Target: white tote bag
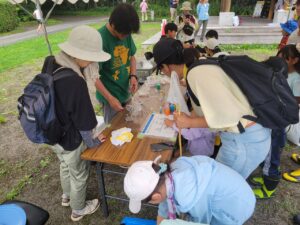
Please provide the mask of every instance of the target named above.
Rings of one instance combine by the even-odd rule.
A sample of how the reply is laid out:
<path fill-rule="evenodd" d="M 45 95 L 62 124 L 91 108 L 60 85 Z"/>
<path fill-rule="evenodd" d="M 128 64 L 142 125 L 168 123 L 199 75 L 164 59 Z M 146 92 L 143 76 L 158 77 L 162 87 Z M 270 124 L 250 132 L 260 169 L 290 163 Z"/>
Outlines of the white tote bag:
<path fill-rule="evenodd" d="M 177 105 L 179 105 L 180 109 L 180 111 L 185 113 L 188 115 L 190 115 L 186 102 L 181 91 L 179 80 L 177 73 L 174 71 L 172 71 L 171 76 L 170 87 L 169 89 L 167 101 L 170 103 Z"/>

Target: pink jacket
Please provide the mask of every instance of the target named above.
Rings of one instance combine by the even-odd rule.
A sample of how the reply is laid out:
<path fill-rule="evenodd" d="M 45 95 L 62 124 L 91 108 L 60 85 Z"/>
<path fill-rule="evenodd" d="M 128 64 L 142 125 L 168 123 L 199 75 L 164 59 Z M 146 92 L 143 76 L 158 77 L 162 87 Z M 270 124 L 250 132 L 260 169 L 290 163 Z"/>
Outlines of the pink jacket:
<path fill-rule="evenodd" d="M 142 3 L 141 1 L 140 8 L 141 8 L 141 12 L 147 12 L 148 6 L 146 2 L 147 1 L 143 1 Z"/>

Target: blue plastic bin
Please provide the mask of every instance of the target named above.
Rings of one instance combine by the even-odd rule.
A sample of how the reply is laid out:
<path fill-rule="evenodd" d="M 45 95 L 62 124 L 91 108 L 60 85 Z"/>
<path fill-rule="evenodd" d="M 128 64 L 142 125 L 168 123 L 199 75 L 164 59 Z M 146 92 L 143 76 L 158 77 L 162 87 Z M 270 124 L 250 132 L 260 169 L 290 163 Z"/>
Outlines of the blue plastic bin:
<path fill-rule="evenodd" d="M 156 220 L 151 220 L 138 218 L 124 217 L 121 223 L 121 225 L 156 225 Z"/>

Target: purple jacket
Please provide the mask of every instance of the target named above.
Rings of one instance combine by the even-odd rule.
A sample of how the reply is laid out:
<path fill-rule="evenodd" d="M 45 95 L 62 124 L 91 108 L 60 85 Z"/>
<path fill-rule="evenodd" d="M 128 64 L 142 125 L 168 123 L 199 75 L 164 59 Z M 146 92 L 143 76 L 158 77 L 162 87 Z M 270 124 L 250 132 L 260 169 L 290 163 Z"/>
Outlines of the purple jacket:
<path fill-rule="evenodd" d="M 181 129 L 181 133 L 184 138 L 188 140 L 188 144 L 187 148 L 191 153 L 193 155 L 203 155 L 210 156 L 213 154 L 214 150 L 214 145 L 215 141 L 216 133 L 211 131 L 207 128 L 189 128 L 185 129 Z M 178 129 L 174 123 L 172 128 L 178 131 Z"/>

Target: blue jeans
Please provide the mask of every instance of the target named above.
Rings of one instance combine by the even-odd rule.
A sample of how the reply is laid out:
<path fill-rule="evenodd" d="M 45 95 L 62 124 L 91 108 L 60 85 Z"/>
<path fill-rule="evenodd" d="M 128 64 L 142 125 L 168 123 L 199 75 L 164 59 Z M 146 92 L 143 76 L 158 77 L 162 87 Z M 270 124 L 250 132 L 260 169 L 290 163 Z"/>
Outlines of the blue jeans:
<path fill-rule="evenodd" d="M 271 130 L 263 127 L 259 124 L 255 124 L 247 128 L 246 128 L 244 133 L 221 132 L 220 137 L 221 137 L 222 145 L 218 154 L 216 160 L 230 167 L 236 171 L 246 179 L 259 165 L 263 161 L 264 161 L 267 155 L 270 150 L 271 140 Z"/>
<path fill-rule="evenodd" d="M 285 144 L 286 140 L 285 130 L 283 129 L 275 129 L 277 130 L 272 130 L 271 149 L 264 162 L 263 167 L 263 175 L 278 179 L 280 179 L 281 175 L 280 169 L 280 158 L 282 150 Z"/>

